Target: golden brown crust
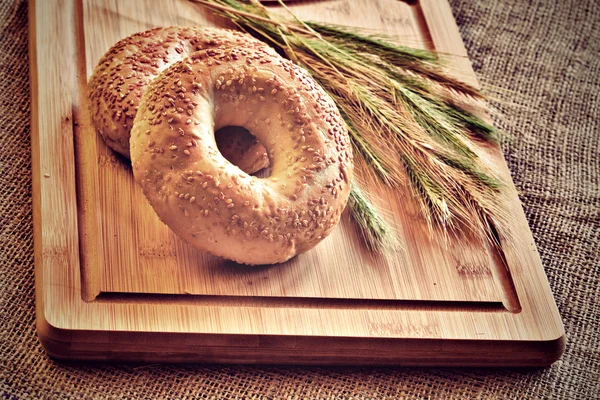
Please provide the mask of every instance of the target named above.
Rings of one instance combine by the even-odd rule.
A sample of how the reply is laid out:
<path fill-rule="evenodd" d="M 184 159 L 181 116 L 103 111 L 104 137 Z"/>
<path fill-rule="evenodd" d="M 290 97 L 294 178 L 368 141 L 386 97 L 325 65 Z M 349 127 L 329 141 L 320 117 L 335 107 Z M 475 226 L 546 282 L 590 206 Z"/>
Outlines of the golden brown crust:
<path fill-rule="evenodd" d="M 279 57 L 273 57 L 261 47 L 240 47 L 236 48 L 216 48 L 196 53 L 166 70 L 153 81 L 143 99 L 132 131 L 131 148 L 134 176 L 162 220 L 177 234 L 195 247 L 245 264 L 262 264 L 282 262 L 313 247 L 328 235 L 339 220 L 348 198 L 353 168 L 350 141 L 338 110 L 331 99 L 303 69 Z M 241 126 L 251 131 L 267 148 L 272 168 L 269 178 L 260 179 L 248 175 L 224 159 L 217 149 L 213 132 L 223 126 Z"/>
<path fill-rule="evenodd" d="M 235 31 L 213 28 L 198 28 L 169 27 L 157 28 L 134 34 L 116 43 L 100 60 L 89 81 L 90 110 L 93 124 L 103 137 L 108 145 L 124 156 L 129 157 L 129 143 L 130 131 L 141 99 L 149 83 L 164 69 L 175 62 L 180 61 L 194 51 L 222 46 L 263 46 L 266 51 L 276 57 L 275 51 L 248 35 Z M 246 172 L 251 173 L 266 166 L 263 147 L 244 131 L 234 131 L 232 140 L 247 142 L 253 147 L 245 150 L 248 155 L 257 154 L 257 160 L 241 159 Z M 235 152 L 224 149 L 232 161 L 237 163 Z"/>

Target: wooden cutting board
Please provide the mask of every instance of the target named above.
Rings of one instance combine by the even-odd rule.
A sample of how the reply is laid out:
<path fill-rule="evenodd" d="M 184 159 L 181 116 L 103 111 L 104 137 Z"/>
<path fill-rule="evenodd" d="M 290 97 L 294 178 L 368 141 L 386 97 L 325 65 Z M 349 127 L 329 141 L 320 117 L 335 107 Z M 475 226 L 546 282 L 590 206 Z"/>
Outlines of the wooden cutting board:
<path fill-rule="evenodd" d="M 50 355 L 61 358 L 150 361 L 181 361 L 258 363 L 464 365 L 546 365 L 559 358 L 564 348 L 563 327 L 515 189 L 510 183 L 510 199 L 505 206 L 516 222 L 512 229 L 515 245 L 501 255 L 466 238 L 445 242 L 430 234 L 408 189 L 378 192 L 377 201 L 389 211 L 389 220 L 397 226 L 402 248 L 388 261 L 371 256 L 362 246 L 351 220 L 346 216 L 332 234 L 316 248 L 279 266 L 248 268 L 201 253 L 182 242 L 160 222 L 133 180 L 130 164 L 107 147 L 90 126 L 85 84 L 100 56 L 118 40 L 130 34 L 157 26 L 182 25 L 226 25 L 225 21 L 209 15 L 204 9 L 185 0 L 162 0 L 149 3 L 144 0 L 59 0 L 30 2 L 30 49 L 32 88 L 32 139 L 37 316 L 39 337 Z M 430 48 L 446 54 L 455 72 L 466 81 L 477 84 L 447 0 L 428 0 L 406 3 L 395 0 L 317 0 L 293 2 L 289 6 L 302 18 L 373 29 L 397 36 L 407 45 Z M 483 149 L 509 183 L 511 179 L 499 148 Z"/>

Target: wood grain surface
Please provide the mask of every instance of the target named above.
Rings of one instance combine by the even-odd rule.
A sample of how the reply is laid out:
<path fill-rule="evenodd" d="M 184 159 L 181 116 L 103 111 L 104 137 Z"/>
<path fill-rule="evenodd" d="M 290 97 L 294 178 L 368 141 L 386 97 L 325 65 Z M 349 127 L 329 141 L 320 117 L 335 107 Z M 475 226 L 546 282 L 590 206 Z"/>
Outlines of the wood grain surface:
<path fill-rule="evenodd" d="M 374 188 L 370 191 L 397 228 L 402 246 L 390 261 L 372 256 L 364 249 L 351 220 L 346 215 L 331 235 L 314 249 L 281 265 L 248 268 L 202 253 L 182 242 L 159 220 L 134 182 L 129 162 L 108 148 L 90 126 L 85 84 L 99 58 L 111 45 L 127 35 L 157 26 L 229 25 L 186 0 L 163 0 L 151 3 L 141 0 L 66 0 L 53 2 L 37 1 L 30 5 L 32 93 L 32 153 L 34 168 L 34 212 L 38 329 L 43 343 L 51 355 L 64 358 L 228 362 L 330 363 L 449 365 L 546 365 L 560 356 L 564 343 L 562 325 L 514 187 L 510 187 L 506 210 L 514 215 L 514 244 L 502 255 L 465 236 L 446 242 L 429 232 L 409 189 L 393 191 Z M 291 2 L 292 9 L 301 18 L 344 24 L 396 36 L 405 45 L 434 49 L 444 55 L 454 73 L 470 83 L 477 84 L 447 0 L 424 0 L 408 3 L 392 0 L 326 0 Z M 510 183 L 510 177 L 499 148 L 481 149 Z"/>

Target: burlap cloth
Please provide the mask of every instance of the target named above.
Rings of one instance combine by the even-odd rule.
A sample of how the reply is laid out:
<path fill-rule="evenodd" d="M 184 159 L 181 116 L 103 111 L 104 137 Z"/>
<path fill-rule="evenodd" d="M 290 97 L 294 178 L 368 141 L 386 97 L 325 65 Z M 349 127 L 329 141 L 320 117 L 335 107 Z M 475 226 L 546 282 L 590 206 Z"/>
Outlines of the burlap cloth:
<path fill-rule="evenodd" d="M 35 334 L 35 319 L 31 195 L 27 4 L 24 0 L 4 1 L 0 4 L 0 214 L 2 218 L 0 241 L 0 397 L 4 399 L 39 398 L 228 398 L 316 398 L 363 399 L 408 397 L 425 398 L 552 398 L 583 399 L 600 398 L 600 267 L 600 99 L 600 10 L 594 1 L 532 1 L 512 0 L 479 2 L 452 0 L 452 6 L 468 50 L 480 80 L 501 100 L 494 104 L 502 113 L 494 122 L 515 137 L 502 145 L 518 189 L 569 338 L 564 357 L 550 368 L 534 370 L 429 369 L 419 368 L 324 368 L 150 365 L 146 366 L 114 365 L 56 362 L 47 358 Z"/>

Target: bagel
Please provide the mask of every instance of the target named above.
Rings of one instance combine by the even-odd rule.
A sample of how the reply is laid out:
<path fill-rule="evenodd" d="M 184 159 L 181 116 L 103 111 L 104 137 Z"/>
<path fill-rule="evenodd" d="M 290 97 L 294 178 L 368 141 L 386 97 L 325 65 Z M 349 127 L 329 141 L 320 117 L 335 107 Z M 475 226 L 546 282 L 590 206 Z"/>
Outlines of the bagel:
<path fill-rule="evenodd" d="M 89 93 L 91 117 L 93 125 L 112 149 L 129 158 L 129 139 L 131 129 L 140 100 L 148 85 L 162 70 L 195 51 L 221 46 L 262 47 L 273 56 L 277 56 L 276 52 L 265 44 L 248 35 L 236 31 L 213 28 L 198 28 L 169 27 L 157 28 L 134 34 L 116 43 L 100 60 L 89 81 Z M 246 131 L 238 129 L 230 131 L 222 141 L 221 149 L 229 160 L 241 166 L 246 172 L 251 173 L 268 166 L 268 158 L 262 145 Z M 232 148 L 226 147 L 234 144 L 245 144 L 247 148 L 236 146 Z M 241 159 L 239 150 L 246 156 Z"/>
<path fill-rule="evenodd" d="M 263 46 L 243 47 L 220 47 L 198 52 L 165 70 L 150 85 L 142 100 L 132 129 L 131 152 L 134 177 L 158 215 L 176 234 L 195 247 L 213 254 L 245 264 L 270 264 L 283 262 L 312 248 L 327 236 L 338 222 L 347 202 L 353 171 L 352 152 L 349 137 L 339 112 L 332 100 L 305 70 L 280 57 L 273 57 Z M 248 129 L 266 147 L 271 165 L 271 175 L 263 179 L 249 175 L 225 160 L 217 149 L 213 131 L 225 126 L 239 126 Z"/>

